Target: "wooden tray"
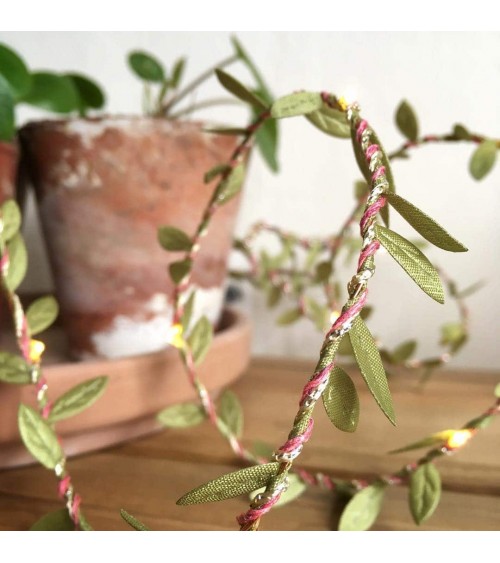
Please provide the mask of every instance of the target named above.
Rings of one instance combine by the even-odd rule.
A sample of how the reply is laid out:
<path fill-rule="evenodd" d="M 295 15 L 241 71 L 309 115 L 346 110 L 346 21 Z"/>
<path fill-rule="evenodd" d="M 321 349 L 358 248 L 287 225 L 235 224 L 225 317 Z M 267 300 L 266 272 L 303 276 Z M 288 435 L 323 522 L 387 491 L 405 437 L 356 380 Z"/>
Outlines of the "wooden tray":
<path fill-rule="evenodd" d="M 72 362 L 67 360 L 65 335 L 60 328 L 54 328 L 41 336 L 48 346 L 44 361 L 44 374 L 49 384 L 49 397 L 53 400 L 74 386 L 88 379 L 107 374 L 109 381 L 105 393 L 96 403 L 82 413 L 57 424 L 58 435 L 62 436 L 65 451 L 68 456 L 95 450 L 147 434 L 161 429 L 155 418 L 156 413 L 166 406 L 195 399 L 196 395 L 189 383 L 177 351 L 172 348 L 153 353 L 109 361 Z M 225 309 L 211 348 L 199 369 L 199 376 L 211 393 L 216 393 L 243 374 L 249 364 L 251 334 L 249 321 L 240 311 Z M 17 413 L 20 402 L 35 406 L 35 386 L 19 386 L 0 383 L 0 469 L 33 463 L 33 459 L 20 441 L 17 425 Z M 9 346 L 2 342 L 2 350 Z"/>

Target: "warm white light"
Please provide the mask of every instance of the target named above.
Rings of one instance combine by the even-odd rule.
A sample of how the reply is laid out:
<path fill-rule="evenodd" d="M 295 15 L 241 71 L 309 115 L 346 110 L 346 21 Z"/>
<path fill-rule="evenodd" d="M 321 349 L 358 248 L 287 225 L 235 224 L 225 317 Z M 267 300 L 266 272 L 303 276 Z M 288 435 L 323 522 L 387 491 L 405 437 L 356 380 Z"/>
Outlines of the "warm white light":
<path fill-rule="evenodd" d="M 472 431 L 466 429 L 464 430 L 459 430 L 453 433 L 447 441 L 446 444 L 450 449 L 454 449 L 459 448 L 463 446 L 468 442 L 472 435 Z"/>

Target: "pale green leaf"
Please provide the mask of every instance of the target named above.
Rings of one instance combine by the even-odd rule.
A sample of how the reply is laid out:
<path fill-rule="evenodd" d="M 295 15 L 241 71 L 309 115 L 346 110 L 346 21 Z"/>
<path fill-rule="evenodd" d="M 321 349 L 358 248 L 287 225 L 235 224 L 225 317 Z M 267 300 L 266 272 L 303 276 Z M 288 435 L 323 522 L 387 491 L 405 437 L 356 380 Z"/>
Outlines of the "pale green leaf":
<path fill-rule="evenodd" d="M 209 320 L 203 315 L 198 321 L 193 328 L 187 340 L 193 356 L 194 362 L 199 365 L 204 359 L 211 345 L 213 337 L 213 328 Z"/>
<path fill-rule="evenodd" d="M 236 165 L 233 169 L 218 185 L 215 197 L 219 204 L 225 204 L 239 193 L 242 187 L 245 177 L 245 167 L 243 163 Z"/>
<path fill-rule="evenodd" d="M 2 204 L 1 209 L 1 215 L 3 222 L 3 230 L 1 234 L 2 238 L 5 242 L 9 241 L 20 229 L 22 220 L 21 213 L 17 202 L 13 199 L 9 199 Z"/>
<path fill-rule="evenodd" d="M 332 423 L 340 430 L 347 432 L 353 432 L 356 430 L 359 418 L 359 411 L 360 411 L 358 394 L 350 376 L 339 366 L 335 366 L 330 374 L 328 384 L 322 396 L 325 409 Z"/>
<path fill-rule="evenodd" d="M 22 282 L 27 272 L 28 260 L 27 252 L 23 237 L 19 231 L 7 244 L 7 247 L 9 255 L 9 266 L 5 281 L 6 284 L 10 291 L 14 292 Z"/>
<path fill-rule="evenodd" d="M 64 508 L 45 514 L 31 526 L 30 531 L 75 531 L 75 524 L 69 515 L 68 510 Z"/>
<path fill-rule="evenodd" d="M 279 507 L 289 503 L 298 498 L 304 493 L 307 488 L 307 486 L 298 475 L 294 474 L 289 474 L 288 479 L 288 488 L 281 495 L 279 501 L 273 506 Z M 250 500 L 252 500 L 259 494 L 263 493 L 266 489 L 264 487 L 250 493 Z"/>
<path fill-rule="evenodd" d="M 31 334 L 35 335 L 45 330 L 55 322 L 59 312 L 59 307 L 56 299 L 52 296 L 44 296 L 31 303 L 26 312 L 26 316 Z"/>
<path fill-rule="evenodd" d="M 417 141 L 419 131 L 418 122 L 415 112 L 411 105 L 404 99 L 397 108 L 395 119 L 398 127 L 400 131 L 409 141 Z"/>
<path fill-rule="evenodd" d="M 349 335 L 356 359 L 361 371 L 363 377 L 372 395 L 379 406 L 391 423 L 395 425 L 395 415 L 388 383 L 387 378 L 377 346 L 373 337 L 362 319 L 358 316 L 353 322 Z"/>
<path fill-rule="evenodd" d="M 390 451 L 389 454 L 396 454 L 414 450 L 417 449 L 426 448 L 442 444 L 448 440 L 452 436 L 455 431 L 453 430 L 445 430 L 426 437 L 421 440 L 411 443 L 403 447 Z"/>
<path fill-rule="evenodd" d="M 345 507 L 340 520 L 339 527 L 339 531 L 361 531 L 368 530 L 373 524 L 381 511 L 385 489 L 385 485 L 377 483 L 368 486 L 354 495 Z"/>
<path fill-rule="evenodd" d="M 424 238 L 436 246 L 445 250 L 453 252 L 464 252 L 468 249 L 463 245 L 431 218 L 422 211 L 399 195 L 388 193 L 387 198 L 389 202 L 408 223 Z"/>
<path fill-rule="evenodd" d="M 208 482 L 192 490 L 186 494 L 177 501 L 177 505 L 187 505 L 219 501 L 245 494 L 267 485 L 270 479 L 276 475 L 279 465 L 278 461 L 266 464 L 258 465 L 233 472 Z"/>
<path fill-rule="evenodd" d="M 187 332 L 189 327 L 193 312 L 196 295 L 196 291 L 193 290 L 184 305 L 181 318 L 181 322 L 184 332 Z"/>
<path fill-rule="evenodd" d="M 239 438 L 242 436 L 244 419 L 243 410 L 239 400 L 235 393 L 229 390 L 225 390 L 220 399 L 219 405 L 217 410 L 218 414 L 218 426 L 225 435 L 233 435 Z"/>
<path fill-rule="evenodd" d="M 221 85 L 228 91 L 238 98 L 254 107 L 260 111 L 264 111 L 269 108 L 266 103 L 244 86 L 236 79 L 221 69 L 216 69 L 216 75 Z"/>
<path fill-rule="evenodd" d="M 305 117 L 315 126 L 323 132 L 331 136 L 339 138 L 350 138 L 350 127 L 346 117 L 346 113 L 323 104 L 320 108 L 307 114 Z"/>
<path fill-rule="evenodd" d="M 494 391 L 494 396 L 498 398 L 500 398 L 500 383 L 496 385 Z"/>
<path fill-rule="evenodd" d="M 483 179 L 492 169 L 495 163 L 497 155 L 497 148 L 495 140 L 486 140 L 482 141 L 473 153 L 469 163 L 469 170 L 472 176 L 477 180 Z"/>
<path fill-rule="evenodd" d="M 168 251 L 189 251 L 192 246 L 192 242 L 189 236 L 184 231 L 172 226 L 163 226 L 158 229 L 158 239 L 161 246 Z"/>
<path fill-rule="evenodd" d="M 245 65 L 254 78 L 261 94 L 262 99 L 269 103 L 272 101 L 272 95 L 267 86 L 261 74 L 241 43 L 236 36 L 231 36 L 231 41 L 235 49 L 236 54 Z"/>
<path fill-rule="evenodd" d="M 276 323 L 283 326 L 291 324 L 295 322 L 300 319 L 303 315 L 302 310 L 298 308 L 293 308 L 285 311 L 276 319 Z"/>
<path fill-rule="evenodd" d="M 466 328 L 464 324 L 460 322 L 454 322 L 445 324 L 441 328 L 441 337 L 440 344 L 450 346 L 452 351 L 455 352 L 466 343 L 468 337 Z"/>
<path fill-rule="evenodd" d="M 49 420 L 52 423 L 71 417 L 90 407 L 104 392 L 109 379 L 105 376 L 101 376 L 84 382 L 72 388 L 57 399 L 54 403 L 50 411 Z"/>
<path fill-rule="evenodd" d="M 198 425 L 205 420 L 206 416 L 202 407 L 196 404 L 190 403 L 185 403 L 181 404 L 178 404 L 165 408 L 157 414 L 157 420 L 166 427 L 173 428 L 186 428 Z"/>
<path fill-rule="evenodd" d="M 255 142 L 264 160 L 273 172 L 277 172 L 279 168 L 277 157 L 278 141 L 279 137 L 277 121 L 273 119 L 267 119 L 258 129 L 255 135 Z"/>
<path fill-rule="evenodd" d="M 272 308 L 276 306 L 282 298 L 283 292 L 281 288 L 273 285 L 271 285 L 268 290 L 267 293 L 267 298 L 266 303 L 269 308 Z"/>
<path fill-rule="evenodd" d="M 30 365 L 17 355 L 6 352 L 0 352 L 0 381 L 12 384 L 28 384 L 32 382 L 31 377 L 31 370 Z"/>
<path fill-rule="evenodd" d="M 415 352 L 418 343 L 414 340 L 409 340 L 402 343 L 395 348 L 391 355 L 391 358 L 394 363 L 400 363 L 405 361 L 409 359 Z"/>
<path fill-rule="evenodd" d="M 266 459 L 266 460 L 271 459 L 274 453 L 274 449 L 271 445 L 261 441 L 255 441 L 251 450 L 255 457 Z"/>
<path fill-rule="evenodd" d="M 18 419 L 18 423 L 21 437 L 28 451 L 43 465 L 49 469 L 54 469 L 57 464 L 63 459 L 63 453 L 56 435 L 53 430 L 45 420 L 33 409 L 27 405 L 21 404 L 19 408 Z"/>
<path fill-rule="evenodd" d="M 416 524 L 419 525 L 427 519 L 433 514 L 439 503 L 441 492 L 441 480 L 440 475 L 433 463 L 425 463 L 412 473 L 410 478 L 409 499 L 410 510 Z"/>
<path fill-rule="evenodd" d="M 331 275 L 333 267 L 332 266 L 332 262 L 327 260 L 317 264 L 315 272 L 315 281 L 319 283 L 324 283 L 328 281 Z"/>
<path fill-rule="evenodd" d="M 376 224 L 375 229 L 376 237 L 389 253 L 408 274 L 422 290 L 439 303 L 444 303 L 444 291 L 438 273 L 436 269 L 419 249 L 409 241 L 400 235 L 388 229 Z"/>
<path fill-rule="evenodd" d="M 212 180 L 221 175 L 230 171 L 231 167 L 227 164 L 218 164 L 206 172 L 204 176 L 204 182 L 207 183 L 211 182 Z"/>
<path fill-rule="evenodd" d="M 148 527 L 138 520 L 133 516 L 123 509 L 120 509 L 120 514 L 124 521 L 137 531 L 151 531 Z"/>
<path fill-rule="evenodd" d="M 271 116 L 276 119 L 284 118 L 308 114 L 317 110 L 323 106 L 323 102 L 320 93 L 306 92 L 297 92 L 277 99 L 271 106 Z"/>

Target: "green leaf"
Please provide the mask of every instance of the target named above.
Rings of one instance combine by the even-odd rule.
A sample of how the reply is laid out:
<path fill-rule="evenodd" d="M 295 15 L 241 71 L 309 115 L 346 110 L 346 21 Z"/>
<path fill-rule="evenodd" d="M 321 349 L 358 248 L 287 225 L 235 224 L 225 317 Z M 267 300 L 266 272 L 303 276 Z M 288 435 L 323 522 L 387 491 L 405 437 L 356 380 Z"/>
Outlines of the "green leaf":
<path fill-rule="evenodd" d="M 31 335 L 35 335 L 45 330 L 55 322 L 59 312 L 59 307 L 56 299 L 52 296 L 44 296 L 31 303 L 26 312 L 27 319 Z"/>
<path fill-rule="evenodd" d="M 273 308 L 274 307 L 278 304 L 282 297 L 283 293 L 281 288 L 277 286 L 271 285 L 268 290 L 267 293 L 267 299 L 266 303 L 269 308 Z"/>
<path fill-rule="evenodd" d="M 133 516 L 123 509 L 120 509 L 120 514 L 124 521 L 137 531 L 151 531 L 148 527 L 138 520 Z"/>
<path fill-rule="evenodd" d="M 58 113 L 69 113 L 79 109 L 80 101 L 80 97 L 72 79 L 66 76 L 56 74 L 48 72 L 36 72 L 32 74 L 32 84 L 28 93 L 21 98 L 23 102 L 33 106 Z"/>
<path fill-rule="evenodd" d="M 206 356 L 212 342 L 213 334 L 213 328 L 209 320 L 203 316 L 198 321 L 193 328 L 187 340 L 188 343 L 193 355 L 193 358 L 196 364 L 200 364 Z"/>
<path fill-rule="evenodd" d="M 281 495 L 278 501 L 274 506 L 279 507 L 289 503 L 301 496 L 307 488 L 307 486 L 298 475 L 294 474 L 289 474 L 288 479 L 288 488 Z M 257 495 L 262 493 L 265 491 L 265 487 L 252 492 L 249 496 L 252 501 Z"/>
<path fill-rule="evenodd" d="M 307 313 L 313 321 L 316 327 L 320 332 L 324 331 L 328 323 L 329 319 L 330 311 L 328 307 L 322 305 L 315 300 L 309 296 L 305 296 L 305 305 Z"/>
<path fill-rule="evenodd" d="M 32 382 L 31 377 L 31 370 L 30 365 L 17 355 L 6 352 L 0 352 L 0 381 L 12 384 L 28 384 Z"/>
<path fill-rule="evenodd" d="M 490 425 L 493 420 L 493 416 L 479 416 L 467 422 L 464 426 L 464 428 L 471 429 L 485 429 Z"/>
<path fill-rule="evenodd" d="M 308 114 L 322 108 L 323 102 L 320 93 L 306 92 L 297 92 L 277 99 L 271 106 L 271 116 L 276 119 L 278 119 Z"/>
<path fill-rule="evenodd" d="M 75 531 L 75 524 L 69 515 L 68 510 L 64 508 L 45 514 L 31 526 L 30 531 Z"/>
<path fill-rule="evenodd" d="M 264 160 L 273 172 L 277 172 L 279 169 L 279 165 L 277 159 L 278 137 L 278 126 L 276 120 L 268 119 L 264 123 L 256 132 L 255 139 L 256 144 Z"/>
<path fill-rule="evenodd" d="M 171 406 L 164 409 L 157 414 L 157 420 L 166 427 L 173 428 L 185 428 L 195 426 L 204 421 L 206 417 L 205 413 L 202 407 L 196 404 L 190 403 L 184 403 Z"/>
<path fill-rule="evenodd" d="M 418 137 L 419 127 L 416 115 L 411 105 L 405 100 L 403 100 L 398 107 L 395 116 L 396 123 L 401 133 L 410 141 L 416 141 Z"/>
<path fill-rule="evenodd" d="M 388 193 L 386 196 L 389 202 L 408 223 L 424 238 L 436 246 L 442 249 L 453 252 L 464 252 L 468 249 L 463 245 L 431 218 L 422 211 L 399 195 Z"/>
<path fill-rule="evenodd" d="M 263 100 L 270 104 L 272 101 L 272 95 L 264 81 L 262 76 L 242 45 L 239 41 L 236 36 L 232 36 L 231 41 L 235 49 L 236 54 L 245 65 L 250 72 L 253 76 L 255 80 L 259 90 L 261 92 Z"/>
<path fill-rule="evenodd" d="M 215 178 L 228 172 L 232 169 L 231 168 L 230 166 L 226 164 L 220 164 L 215 166 L 205 173 L 204 178 L 204 182 L 207 183 L 211 182 Z"/>
<path fill-rule="evenodd" d="M 409 359 L 415 352 L 418 343 L 414 340 L 409 340 L 404 342 L 395 348 L 391 355 L 391 358 L 394 363 L 400 363 L 405 361 Z"/>
<path fill-rule="evenodd" d="M 183 231 L 175 227 L 169 226 L 163 226 L 158 229 L 158 238 L 159 242 L 164 249 L 170 251 L 189 251 L 192 247 L 192 242 L 189 236 Z"/>
<path fill-rule="evenodd" d="M 2 204 L 1 209 L 1 214 L 3 222 L 3 230 L 1 235 L 4 242 L 8 241 L 20 230 L 22 221 L 21 213 L 17 202 L 13 199 L 9 199 Z"/>
<path fill-rule="evenodd" d="M 82 115 L 85 115 L 87 109 L 99 109 L 103 107 L 105 103 L 105 96 L 100 86 L 90 78 L 81 74 L 73 73 L 69 73 L 64 75 L 71 79 L 78 94 L 79 98 L 79 110 Z"/>
<path fill-rule="evenodd" d="M 160 83 L 165 80 L 165 74 L 163 66 L 154 56 L 144 51 L 133 51 L 128 56 L 128 64 L 132 71 L 140 78 L 148 82 L 155 82 Z"/>
<path fill-rule="evenodd" d="M 346 117 L 346 113 L 323 104 L 320 108 L 310 113 L 305 116 L 312 124 L 325 133 L 331 136 L 339 138 L 350 138 L 350 127 Z"/>
<path fill-rule="evenodd" d="M 270 479 L 276 475 L 279 465 L 278 461 L 266 464 L 259 465 L 239 470 L 225 475 L 200 486 L 187 493 L 177 501 L 176 505 L 187 505 L 219 501 L 245 494 L 267 485 Z"/>
<path fill-rule="evenodd" d="M 391 230 L 375 224 L 375 231 L 376 237 L 389 253 L 407 273 L 422 290 L 439 303 L 444 303 L 444 291 L 437 271 L 421 251 L 409 241 L 400 235 Z"/>
<path fill-rule="evenodd" d="M 460 291 L 456 291 L 456 296 L 462 299 L 463 299 L 472 295 L 480 289 L 482 289 L 486 284 L 487 283 L 483 280 L 476 282 L 475 283 Z"/>
<path fill-rule="evenodd" d="M 182 57 L 175 62 L 172 72 L 171 84 L 173 88 L 177 88 L 181 82 L 184 72 L 186 63 L 186 59 Z"/>
<path fill-rule="evenodd" d="M 470 140 L 471 138 L 471 134 L 466 128 L 466 127 L 461 124 L 455 124 L 453 130 L 453 136 L 460 140 Z"/>
<path fill-rule="evenodd" d="M 178 284 L 190 273 L 192 265 L 192 260 L 188 259 L 183 260 L 174 262 L 169 265 L 169 272 L 170 276 L 174 283 Z"/>
<path fill-rule="evenodd" d="M 187 332 L 191 320 L 196 296 L 196 292 L 193 290 L 190 295 L 183 307 L 183 310 L 181 320 L 182 327 L 184 332 Z"/>
<path fill-rule="evenodd" d="M 9 266 L 7 274 L 5 278 L 5 282 L 10 291 L 14 292 L 22 282 L 27 272 L 28 260 L 26 247 L 22 236 L 19 232 L 7 243 L 7 247 L 9 255 Z"/>
<path fill-rule="evenodd" d="M 356 200 L 360 200 L 368 196 L 370 190 L 370 186 L 366 183 L 367 182 L 362 180 L 360 181 L 356 181 L 354 187 L 354 193 Z"/>
<path fill-rule="evenodd" d="M 441 338 L 440 342 L 442 345 L 446 345 L 450 346 L 453 352 L 457 351 L 467 340 L 467 332 L 466 328 L 464 324 L 460 322 L 454 322 L 445 324 L 441 328 Z"/>
<path fill-rule="evenodd" d="M 10 142 L 14 139 L 15 135 L 14 99 L 7 83 L 4 78 L 0 74 L 0 141 L 6 142 Z"/>
<path fill-rule="evenodd" d="M 331 260 L 327 260 L 317 264 L 315 274 L 315 281 L 319 283 L 324 283 L 328 281 L 332 273 L 333 268 Z"/>
<path fill-rule="evenodd" d="M 346 506 L 342 514 L 339 525 L 339 531 L 361 531 L 368 530 L 373 524 L 381 511 L 385 489 L 385 485 L 377 483 L 365 488 L 354 495 Z"/>
<path fill-rule="evenodd" d="M 409 499 L 410 510 L 416 524 L 419 525 L 427 519 L 433 514 L 439 503 L 441 492 L 441 480 L 440 475 L 433 463 L 424 463 L 410 476 Z"/>
<path fill-rule="evenodd" d="M 234 167 L 230 173 L 219 184 L 215 196 L 219 204 L 225 204 L 239 193 L 242 187 L 245 177 L 245 167 L 242 162 Z"/>
<path fill-rule="evenodd" d="M 267 104 L 249 90 L 233 77 L 221 69 L 216 69 L 216 75 L 221 85 L 228 91 L 238 98 L 254 107 L 260 111 L 264 111 L 268 109 Z"/>
<path fill-rule="evenodd" d="M 495 163 L 497 155 L 497 147 L 495 141 L 487 139 L 487 140 L 482 141 L 473 153 L 469 163 L 469 170 L 473 178 L 477 180 L 483 179 L 492 169 Z"/>
<path fill-rule="evenodd" d="M 31 84 L 31 75 L 23 59 L 5 44 L 0 44 L 0 75 L 4 78 L 8 85 L 13 98 L 19 98 L 24 95 L 29 91 Z"/>
<path fill-rule="evenodd" d="M 251 450 L 255 457 L 266 459 L 271 459 L 274 453 L 274 448 L 270 445 L 264 442 L 260 441 L 255 441 Z"/>
<path fill-rule="evenodd" d="M 452 436 L 455 431 L 453 430 L 446 430 L 434 434 L 427 437 L 421 440 L 411 443 L 408 445 L 389 452 L 387 453 L 392 454 L 396 454 L 414 450 L 417 449 L 426 448 L 442 444 L 448 440 Z"/>
<path fill-rule="evenodd" d="M 231 390 L 227 390 L 221 395 L 218 411 L 218 423 L 219 427 L 225 435 L 233 435 L 239 438 L 242 436 L 244 419 L 243 412 L 240 402 L 235 394 Z"/>
<path fill-rule="evenodd" d="M 341 339 L 340 344 L 338 349 L 338 353 L 339 355 L 343 355 L 354 356 L 354 351 L 351 344 L 350 339 L 350 338 L 346 336 Z"/>
<path fill-rule="evenodd" d="M 500 398 L 500 383 L 496 385 L 494 389 L 494 396 L 498 398 Z"/>
<path fill-rule="evenodd" d="M 329 379 L 328 384 L 322 396 L 325 409 L 332 423 L 340 430 L 347 432 L 353 432 L 356 430 L 359 418 L 359 398 L 354 384 L 348 374 L 341 368 L 337 366 L 332 369 Z"/>
<path fill-rule="evenodd" d="M 395 416 L 389 387 L 387 382 L 387 378 L 377 346 L 373 337 L 362 319 L 358 316 L 353 322 L 349 335 L 356 359 L 361 371 L 363 377 L 372 395 L 383 412 L 393 425 L 395 425 Z"/>
<path fill-rule="evenodd" d="M 53 430 L 45 420 L 33 409 L 27 405 L 21 404 L 19 408 L 18 417 L 18 423 L 21 437 L 28 451 L 43 465 L 49 469 L 54 469 L 59 462 L 63 459 L 63 454 L 56 435 Z"/>
<path fill-rule="evenodd" d="M 283 326 L 291 324 L 295 322 L 300 319 L 303 315 L 302 310 L 297 307 L 285 311 L 276 319 L 276 323 Z"/>
<path fill-rule="evenodd" d="M 71 417 L 81 412 L 91 406 L 103 394 L 108 382 L 108 377 L 101 376 L 84 382 L 74 387 L 65 393 L 56 400 L 53 405 L 49 415 L 49 421 L 53 423 Z"/>

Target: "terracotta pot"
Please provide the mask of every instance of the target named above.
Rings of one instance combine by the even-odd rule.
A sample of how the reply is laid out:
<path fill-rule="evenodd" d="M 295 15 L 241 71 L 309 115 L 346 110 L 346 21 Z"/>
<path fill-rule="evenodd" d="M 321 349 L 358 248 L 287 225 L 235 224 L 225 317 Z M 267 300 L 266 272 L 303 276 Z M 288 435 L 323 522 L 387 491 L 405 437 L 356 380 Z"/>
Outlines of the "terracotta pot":
<path fill-rule="evenodd" d="M 167 273 L 168 264 L 181 258 L 182 254 L 165 252 L 157 241 L 157 227 L 171 224 L 192 235 L 214 188 L 203 183 L 204 173 L 215 165 L 227 161 L 236 145 L 237 138 L 204 133 L 199 122 L 172 122 L 156 118 L 109 118 L 36 122 L 26 125 L 20 133 L 25 162 L 34 184 L 64 326 L 67 330 L 72 355 L 77 358 L 115 358 L 155 351 L 165 347 L 166 335 L 171 322 L 173 285 Z M 217 212 L 193 269 L 193 281 L 198 290 L 194 316 L 205 314 L 215 325 L 222 309 L 227 262 L 239 201 L 239 196 Z"/>
<path fill-rule="evenodd" d="M 0 142 L 0 204 L 2 203 L 7 199 L 14 197 L 15 191 L 16 174 L 18 161 L 18 150 L 16 144 L 10 143 Z"/>

